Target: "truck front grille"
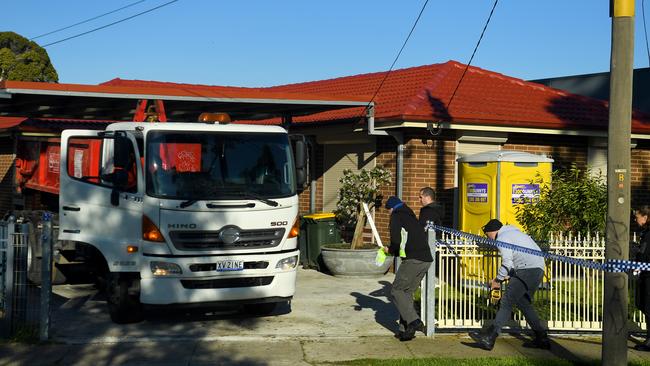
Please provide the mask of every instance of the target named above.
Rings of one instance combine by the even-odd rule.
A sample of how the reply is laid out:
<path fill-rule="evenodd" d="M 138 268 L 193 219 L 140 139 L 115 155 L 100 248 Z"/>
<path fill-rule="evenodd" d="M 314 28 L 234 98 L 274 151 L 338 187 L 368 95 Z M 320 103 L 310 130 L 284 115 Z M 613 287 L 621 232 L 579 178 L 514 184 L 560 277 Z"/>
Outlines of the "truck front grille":
<path fill-rule="evenodd" d="M 200 280 L 180 280 L 185 289 L 208 289 L 227 288 L 250 287 L 265 286 L 270 284 L 273 280 L 274 276 L 265 276 L 263 277 L 257 277 L 235 278 L 222 279 Z"/>
<path fill-rule="evenodd" d="M 220 235 L 220 231 L 173 231 L 169 232 L 172 243 L 176 249 L 183 251 L 198 251 L 221 250 L 249 249 L 268 248 L 278 246 L 286 230 L 282 228 L 277 229 L 240 230 L 239 235 L 239 240 L 229 244 L 222 241 Z"/>

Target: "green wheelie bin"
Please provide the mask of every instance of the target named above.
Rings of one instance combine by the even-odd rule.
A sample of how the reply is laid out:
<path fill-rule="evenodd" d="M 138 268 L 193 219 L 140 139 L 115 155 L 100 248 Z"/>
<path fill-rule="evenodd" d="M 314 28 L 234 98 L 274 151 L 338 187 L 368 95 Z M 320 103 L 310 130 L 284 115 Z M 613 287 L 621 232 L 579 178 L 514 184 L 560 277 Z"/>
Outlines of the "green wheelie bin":
<path fill-rule="evenodd" d="M 321 255 L 321 245 L 332 243 L 341 243 L 340 229 L 335 219 L 335 213 L 316 213 L 302 216 L 301 228 L 300 249 L 301 253 L 300 258 L 304 268 L 314 268 L 320 271 L 324 266 Z"/>

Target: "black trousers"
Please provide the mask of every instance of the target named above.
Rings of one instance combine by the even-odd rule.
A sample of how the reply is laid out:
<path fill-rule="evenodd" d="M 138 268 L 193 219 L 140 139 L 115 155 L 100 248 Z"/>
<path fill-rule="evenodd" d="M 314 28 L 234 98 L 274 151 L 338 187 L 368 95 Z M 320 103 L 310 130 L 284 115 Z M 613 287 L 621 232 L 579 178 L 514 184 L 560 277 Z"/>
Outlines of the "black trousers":
<path fill-rule="evenodd" d="M 510 317 L 512 310 L 515 305 L 521 310 L 526 320 L 534 331 L 544 331 L 546 330 L 532 304 L 533 297 L 543 278 L 544 270 L 539 268 L 515 270 L 515 275 L 510 277 L 505 293 L 500 302 L 500 307 L 497 313 L 493 324 L 499 334 L 501 329 Z"/>

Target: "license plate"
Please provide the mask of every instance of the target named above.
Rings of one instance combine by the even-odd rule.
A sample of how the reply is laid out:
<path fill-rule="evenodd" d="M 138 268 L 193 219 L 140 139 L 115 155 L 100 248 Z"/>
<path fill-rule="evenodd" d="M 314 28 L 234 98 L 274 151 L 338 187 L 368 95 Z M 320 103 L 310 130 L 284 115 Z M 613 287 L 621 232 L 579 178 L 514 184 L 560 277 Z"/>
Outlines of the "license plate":
<path fill-rule="evenodd" d="M 216 271 L 239 271 L 244 269 L 244 261 L 242 260 L 225 260 L 221 261 L 217 261 L 216 264 Z"/>

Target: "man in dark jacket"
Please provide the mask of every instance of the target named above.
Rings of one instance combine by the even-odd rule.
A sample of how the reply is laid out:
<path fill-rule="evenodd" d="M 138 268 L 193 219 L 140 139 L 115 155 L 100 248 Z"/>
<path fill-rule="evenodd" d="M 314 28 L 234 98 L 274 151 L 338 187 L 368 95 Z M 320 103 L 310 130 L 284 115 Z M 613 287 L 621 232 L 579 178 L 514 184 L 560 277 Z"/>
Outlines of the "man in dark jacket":
<path fill-rule="evenodd" d="M 443 212 L 442 207 L 435 202 L 435 191 L 430 187 L 425 187 L 420 190 L 419 195 L 419 199 L 422 206 L 419 213 L 419 221 L 422 226 L 426 227 L 427 223 L 431 222 L 436 225 L 442 225 Z"/>
<path fill-rule="evenodd" d="M 398 198 L 391 195 L 387 201 L 385 207 L 390 210 L 390 247 L 383 247 L 385 252 L 400 257 L 402 261 L 395 276 L 391 292 L 392 299 L 400 315 L 400 321 L 405 330 L 399 334 L 400 341 L 408 341 L 414 338 L 416 330 L 424 332 L 425 327 L 414 308 L 413 293 L 419 286 L 422 279 L 428 271 L 432 261 L 431 251 L 428 245 L 426 236 L 413 211 Z"/>

